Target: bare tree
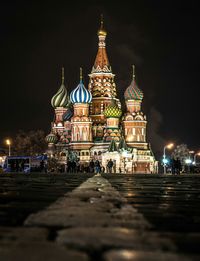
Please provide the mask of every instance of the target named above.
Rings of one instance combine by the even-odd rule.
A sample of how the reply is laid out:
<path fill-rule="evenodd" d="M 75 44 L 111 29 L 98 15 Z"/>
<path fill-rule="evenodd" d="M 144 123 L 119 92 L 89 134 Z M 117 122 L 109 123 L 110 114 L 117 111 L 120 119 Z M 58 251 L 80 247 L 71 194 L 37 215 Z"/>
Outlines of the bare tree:
<path fill-rule="evenodd" d="M 45 141 L 45 135 L 44 131 L 40 130 L 26 132 L 22 130 L 20 130 L 17 134 L 13 142 L 13 152 L 17 155 L 25 156 L 24 155 L 32 156 L 44 153 L 46 149 L 47 145 Z"/>
<path fill-rule="evenodd" d="M 189 159 L 189 150 L 186 144 L 180 144 L 179 146 L 178 144 L 174 150 L 171 155 L 173 159 L 174 157 L 175 159 L 179 158 L 180 160 L 182 165 L 185 165 L 185 161 L 188 157 Z"/>

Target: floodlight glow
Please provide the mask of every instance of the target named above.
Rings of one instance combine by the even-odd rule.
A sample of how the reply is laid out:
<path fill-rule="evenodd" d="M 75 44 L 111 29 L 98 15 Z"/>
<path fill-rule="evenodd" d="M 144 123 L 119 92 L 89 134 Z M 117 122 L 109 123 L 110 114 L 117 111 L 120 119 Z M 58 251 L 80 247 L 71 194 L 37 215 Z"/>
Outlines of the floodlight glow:
<path fill-rule="evenodd" d="M 174 145 L 175 144 L 171 143 L 166 146 L 168 149 L 171 149 Z"/>
<path fill-rule="evenodd" d="M 185 162 L 187 164 L 191 164 L 192 162 L 192 160 L 190 159 L 186 159 Z"/>
<path fill-rule="evenodd" d="M 7 145 L 11 145 L 11 141 L 8 139 L 7 138 L 6 143 Z"/>
<path fill-rule="evenodd" d="M 167 164 L 168 163 L 168 159 L 164 158 L 162 159 L 164 160 L 162 160 L 164 164 Z"/>

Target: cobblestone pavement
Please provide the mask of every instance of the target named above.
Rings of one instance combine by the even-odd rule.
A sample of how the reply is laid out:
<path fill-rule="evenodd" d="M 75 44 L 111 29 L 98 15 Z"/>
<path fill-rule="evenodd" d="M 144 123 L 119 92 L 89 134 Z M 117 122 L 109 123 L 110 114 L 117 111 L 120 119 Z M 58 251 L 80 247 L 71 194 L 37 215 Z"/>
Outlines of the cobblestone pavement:
<path fill-rule="evenodd" d="M 42 176 L 31 178 L 30 183 L 40 187 L 39 192 L 46 188 L 40 195 L 35 196 L 31 195 L 25 200 L 24 198 L 27 194 L 34 194 L 34 186 L 30 185 L 21 197 L 19 212 L 26 201 L 24 209 L 28 208 L 27 214 L 13 224 L 3 222 L 4 227 L 0 227 L 0 260 L 31 260 L 65 260 L 95 260 L 99 261 L 152 260 L 200 260 L 198 246 L 200 237 L 199 201 L 200 184 L 199 177 L 193 176 L 176 177 L 145 175 L 96 175 L 92 177 L 81 175 L 67 175 L 53 176 L 46 177 Z M 8 187 L 3 186 L 5 194 L 12 192 L 12 186 Z M 21 184 L 16 182 L 14 191 L 20 191 Z M 31 209 L 31 202 L 39 203 L 39 207 Z M 6 205 L 1 197 L 0 211 L 2 212 L 2 205 Z M 51 185 L 50 178 L 54 180 Z M 40 205 L 40 199 L 44 203 Z M 13 204 L 16 212 L 17 207 Z M 22 186 L 24 183 L 22 176 Z M 46 200 L 49 195 L 50 200 Z M 24 221 L 23 225 L 19 222 Z"/>
<path fill-rule="evenodd" d="M 58 198 L 62 196 L 67 192 L 72 190 L 78 186 L 92 175 L 81 175 L 77 176 L 73 174 L 63 175 L 50 175 L 38 173 L 23 175 L 25 174 L 12 174 L 1 174 L 0 177 L 0 226 L 17 226 L 22 225 L 24 220 L 29 214 L 37 211 L 42 209 L 47 206 Z"/>

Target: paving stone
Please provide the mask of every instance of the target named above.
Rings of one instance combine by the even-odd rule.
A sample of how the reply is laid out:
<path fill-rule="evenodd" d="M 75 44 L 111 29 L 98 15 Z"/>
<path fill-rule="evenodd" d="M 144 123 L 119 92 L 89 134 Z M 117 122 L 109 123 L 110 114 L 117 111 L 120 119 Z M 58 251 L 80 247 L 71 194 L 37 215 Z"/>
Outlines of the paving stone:
<path fill-rule="evenodd" d="M 137 251 L 124 249 L 122 250 L 111 250 L 104 254 L 104 256 L 103 260 L 106 261 L 153 261 L 170 261 L 168 260 L 175 261 L 184 261 L 199 260 L 199 257 L 195 256 L 187 256 L 180 254 L 164 252 L 154 251 L 156 252 L 146 251 Z"/>
<path fill-rule="evenodd" d="M 3 261 L 46 261 L 44 260 L 53 261 L 57 260 L 60 261 L 89 261 L 88 257 L 85 253 L 78 251 L 74 250 L 70 250 L 51 242 L 41 243 L 34 243 L 30 242 L 32 243 L 24 243 L 23 245 L 11 246 L 8 245 L 3 247 L 1 245 L 0 250 L 0 260 Z"/>
<path fill-rule="evenodd" d="M 159 236 L 159 234 L 151 232 L 143 232 L 139 230 L 134 230 L 125 228 L 117 227 L 109 227 L 105 228 L 99 227 L 95 227 L 91 228 L 75 228 L 62 230 L 58 232 L 58 236 L 56 240 L 59 244 L 64 245 L 68 247 L 72 247 L 76 249 L 93 250 L 100 250 L 112 248 L 130 248 L 140 250 L 157 250 L 174 251 L 177 249 L 172 242 L 168 239 Z"/>
<path fill-rule="evenodd" d="M 125 199 L 121 196 L 119 192 L 114 189 L 106 179 L 99 176 L 94 176 L 83 183 L 66 196 L 60 199 L 43 211 L 30 215 L 26 220 L 24 225 L 28 226 L 73 227 L 93 227 L 118 226 L 141 229 L 149 228 L 150 224 L 144 219 L 145 218 L 129 205 L 128 206 Z M 102 191 L 96 192 L 96 189 L 103 186 Z"/>
<path fill-rule="evenodd" d="M 0 225 L 13 226 L 18 226 L 22 225 L 27 216 L 32 213 L 42 210 L 67 192 L 71 191 L 78 186 L 92 175 L 84 174 L 75 175 L 73 174 L 58 175 L 50 174 L 34 173 L 28 174 L 12 173 L 10 174 L 1 174 L 0 179 Z"/>
<path fill-rule="evenodd" d="M 47 240 L 49 233 L 49 232 L 47 229 L 43 228 L 33 228 L 15 227 L 0 227 L 0 246 L 10 244 L 8 245 L 15 244 L 19 244 L 25 242 L 43 242 Z"/>
<path fill-rule="evenodd" d="M 31 215 L 25 221 L 26 227 L 12 227 L 0 228 L 0 260 L 23 260 L 40 260 L 46 258 L 52 260 L 76 260 L 84 260 L 88 258 L 83 252 L 90 253 L 89 260 L 102 260 L 102 255 L 104 261 L 116 260 L 174 260 L 197 260 L 195 254 L 199 254 L 200 224 L 200 210 L 197 206 L 200 202 L 199 192 L 200 188 L 199 176 L 195 178 L 191 177 L 160 177 L 156 175 L 127 175 L 105 175 L 106 179 L 99 175 L 90 178 L 79 186 L 87 178 L 80 175 L 57 175 L 24 177 L 24 175 L 13 177 L 13 175 L 8 178 L 1 176 L 0 183 L 0 220 L 1 224 L 13 217 L 27 211 L 21 220 L 30 213 L 43 209 L 39 212 Z M 60 196 L 63 196 L 44 210 L 43 208 Z M 145 217 L 154 224 L 153 228 Z M 13 213 L 7 212 L 7 208 Z M 3 216 L 5 212 L 8 216 Z"/>

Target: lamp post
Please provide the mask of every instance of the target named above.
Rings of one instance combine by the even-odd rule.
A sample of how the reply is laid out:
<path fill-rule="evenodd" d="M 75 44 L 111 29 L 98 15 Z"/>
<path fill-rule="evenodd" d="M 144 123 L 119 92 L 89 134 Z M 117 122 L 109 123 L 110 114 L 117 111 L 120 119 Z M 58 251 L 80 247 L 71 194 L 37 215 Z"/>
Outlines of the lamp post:
<path fill-rule="evenodd" d="M 169 144 L 165 146 L 164 145 L 163 154 L 163 162 L 164 174 L 166 174 L 166 165 L 167 161 L 166 156 L 166 149 L 171 149 L 174 145 L 175 144 L 171 143 Z"/>
<path fill-rule="evenodd" d="M 8 151 L 9 151 L 8 155 L 11 156 L 11 142 L 8 138 L 6 141 L 6 143 L 8 146 Z"/>

